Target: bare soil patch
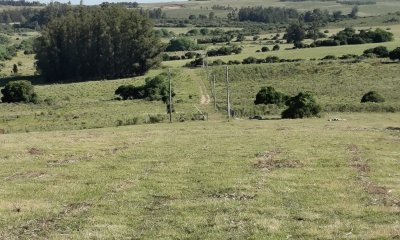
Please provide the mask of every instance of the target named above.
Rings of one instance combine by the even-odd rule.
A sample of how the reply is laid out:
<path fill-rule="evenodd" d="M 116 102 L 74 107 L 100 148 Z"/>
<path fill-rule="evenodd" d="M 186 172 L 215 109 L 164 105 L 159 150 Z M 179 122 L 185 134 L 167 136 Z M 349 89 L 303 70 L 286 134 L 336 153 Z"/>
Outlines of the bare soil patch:
<path fill-rule="evenodd" d="M 26 179 L 26 178 L 30 179 L 34 179 L 41 178 L 47 176 L 48 176 L 48 174 L 42 171 L 28 171 L 26 172 L 19 172 L 5 178 L 6 181 L 10 181 L 20 179 Z"/>
<path fill-rule="evenodd" d="M 43 153 L 44 152 L 40 149 L 35 147 L 30 148 L 28 149 L 28 153 L 31 155 L 42 155 Z"/>
<path fill-rule="evenodd" d="M 242 201 L 247 200 L 251 200 L 255 198 L 255 195 L 246 194 L 242 193 L 224 193 L 219 192 L 211 194 L 208 196 L 212 198 L 223 199 L 237 200 Z"/>
<path fill-rule="evenodd" d="M 366 192 L 371 196 L 370 199 L 372 204 L 379 204 L 387 206 L 400 206 L 400 201 L 391 195 L 389 190 L 385 186 L 381 186 L 372 181 L 368 175 L 371 169 L 366 160 L 362 157 L 360 148 L 356 144 L 351 144 L 347 146 L 347 151 L 351 154 L 350 163 L 349 165 L 356 170 L 359 176 L 359 180 L 365 192 Z"/>
<path fill-rule="evenodd" d="M 302 167 L 303 165 L 300 161 L 296 160 L 280 159 L 276 159 L 277 156 L 280 152 L 276 150 L 272 150 L 274 151 L 269 151 L 258 153 L 256 154 L 257 160 L 255 164 L 254 163 L 254 167 L 265 170 L 270 171 L 280 168 L 295 168 Z"/>

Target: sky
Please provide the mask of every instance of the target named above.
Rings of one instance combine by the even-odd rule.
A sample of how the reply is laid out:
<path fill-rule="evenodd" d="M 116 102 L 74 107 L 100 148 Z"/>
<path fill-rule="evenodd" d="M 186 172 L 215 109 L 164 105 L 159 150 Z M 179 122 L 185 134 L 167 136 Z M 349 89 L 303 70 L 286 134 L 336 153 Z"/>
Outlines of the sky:
<path fill-rule="evenodd" d="M 133 2 L 135 1 L 139 3 L 146 3 L 165 2 L 171 2 L 186 1 L 184 0 L 83 0 L 83 3 L 86 5 L 96 5 L 106 1 L 109 2 Z M 71 3 L 74 4 L 79 4 L 80 0 L 71 0 Z M 63 3 L 66 3 L 70 0 L 53 0 Z M 39 2 L 42 2 L 47 3 L 51 1 L 49 0 L 39 0 Z"/>

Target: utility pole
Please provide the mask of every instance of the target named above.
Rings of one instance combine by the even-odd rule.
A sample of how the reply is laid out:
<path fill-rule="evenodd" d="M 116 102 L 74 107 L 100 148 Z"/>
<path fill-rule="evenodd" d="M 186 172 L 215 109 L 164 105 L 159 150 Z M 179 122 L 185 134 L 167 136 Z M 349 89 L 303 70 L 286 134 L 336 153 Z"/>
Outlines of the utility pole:
<path fill-rule="evenodd" d="M 215 111 L 217 111 L 216 98 L 216 94 L 215 85 L 216 77 L 214 72 L 213 77 L 212 90 L 214 103 L 214 107 Z"/>
<path fill-rule="evenodd" d="M 227 92 L 227 108 L 228 118 L 229 120 L 231 116 L 230 97 L 229 81 L 229 79 L 228 66 L 226 66 L 226 76 Z"/>
<path fill-rule="evenodd" d="M 171 78 L 171 71 L 169 67 L 168 71 L 169 85 L 169 106 L 168 104 L 169 112 L 169 120 L 171 124 L 172 122 L 172 93 Z"/>

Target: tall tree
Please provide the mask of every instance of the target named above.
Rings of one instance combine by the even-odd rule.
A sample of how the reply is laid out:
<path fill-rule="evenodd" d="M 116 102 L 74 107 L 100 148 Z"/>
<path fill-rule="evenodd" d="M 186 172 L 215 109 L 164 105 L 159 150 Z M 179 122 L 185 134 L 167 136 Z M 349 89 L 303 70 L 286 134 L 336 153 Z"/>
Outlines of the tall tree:
<path fill-rule="evenodd" d="M 52 18 L 42 32 L 35 44 L 37 67 L 45 79 L 50 82 L 77 80 L 104 79 L 110 79 L 135 76 L 144 74 L 148 69 L 160 63 L 159 56 L 162 50 L 163 46 L 158 37 L 155 36 L 152 23 L 148 17 L 144 16 L 135 10 L 128 10 L 118 6 L 103 5 L 99 7 L 90 7 L 80 6 L 69 10 L 64 16 Z"/>
<path fill-rule="evenodd" d="M 297 43 L 302 41 L 305 37 L 305 30 L 303 26 L 299 24 L 291 24 L 287 29 L 286 38 L 288 43 Z"/>

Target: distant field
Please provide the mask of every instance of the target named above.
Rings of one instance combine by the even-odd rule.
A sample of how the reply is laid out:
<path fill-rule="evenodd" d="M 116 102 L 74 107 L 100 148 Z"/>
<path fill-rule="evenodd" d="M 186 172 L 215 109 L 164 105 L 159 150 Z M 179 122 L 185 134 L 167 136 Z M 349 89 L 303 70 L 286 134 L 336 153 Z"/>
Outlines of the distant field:
<path fill-rule="evenodd" d="M 283 2 L 275 0 L 269 0 L 265 1 L 259 0 L 248 0 L 244 1 L 238 0 L 212 0 L 210 1 L 196 1 L 182 2 L 166 3 L 146 4 L 142 4 L 143 7 L 148 8 L 156 8 L 160 7 L 167 13 L 167 17 L 178 18 L 186 18 L 192 14 L 208 14 L 212 9 L 210 8 L 214 5 L 230 6 L 236 8 L 251 6 L 263 6 L 286 7 L 295 8 L 301 11 L 311 10 L 317 8 L 330 11 L 339 10 L 346 14 L 350 12 L 353 6 L 340 4 L 335 1 L 315 1 L 293 2 Z M 359 16 L 372 16 L 384 14 L 391 12 L 400 11 L 400 4 L 398 1 L 390 0 L 378 0 L 376 5 L 363 5 L 359 6 Z M 226 17 L 226 14 L 230 11 L 213 10 L 216 14 L 216 16 L 222 17 Z"/>
<path fill-rule="evenodd" d="M 267 46 L 271 49 L 276 44 L 266 43 L 269 41 L 252 41 L 252 36 L 248 36 L 246 41 L 241 43 L 233 42 L 231 43 L 241 46 L 243 49 L 242 53 L 237 55 L 224 56 L 208 57 L 209 61 L 220 59 L 226 62 L 230 60 L 237 60 L 241 61 L 248 57 L 264 58 L 268 56 L 276 56 L 283 59 L 310 59 L 314 58 L 319 59 L 329 55 L 334 55 L 338 57 L 347 54 L 354 54 L 358 55 L 362 54 L 364 50 L 378 46 L 385 46 L 391 50 L 397 47 L 400 47 L 400 24 L 388 26 L 381 25 L 372 27 L 372 29 L 379 28 L 393 32 L 395 40 L 390 42 L 354 45 L 346 45 L 334 47 L 323 47 L 315 48 L 297 49 L 293 50 L 293 44 L 280 44 L 280 51 L 272 51 L 263 53 L 261 52 L 257 53 L 256 51 L 261 49 L 263 46 Z M 187 60 L 169 61 L 163 62 L 163 65 L 177 67 L 185 65 L 188 62 L 192 60 Z M 328 30 L 328 36 L 335 34 L 339 31 L 343 30 L 343 28 L 321 28 L 321 31 Z M 266 37 L 270 38 L 276 34 L 261 34 L 261 39 Z M 209 45 L 208 49 L 220 47 L 226 44 L 218 44 L 216 45 Z M 356 30 L 369 29 L 369 27 L 361 27 L 353 26 Z M 183 52 L 177 52 L 176 55 L 183 55 Z M 280 32 L 281 36 L 285 33 Z"/>
<path fill-rule="evenodd" d="M 393 239 L 400 235 L 399 218 L 400 179 L 398 160 L 400 156 L 398 147 L 399 131 L 391 130 L 399 127 L 400 114 L 340 114 L 348 121 L 328 123 L 327 118 L 300 120 L 205 122 L 148 125 L 75 131 L 62 131 L 0 135 L 0 177 L 2 181 L 0 188 L 0 238 L 5 239 L 188 239 L 326 239 L 342 239 L 346 238 L 363 239 Z"/>

